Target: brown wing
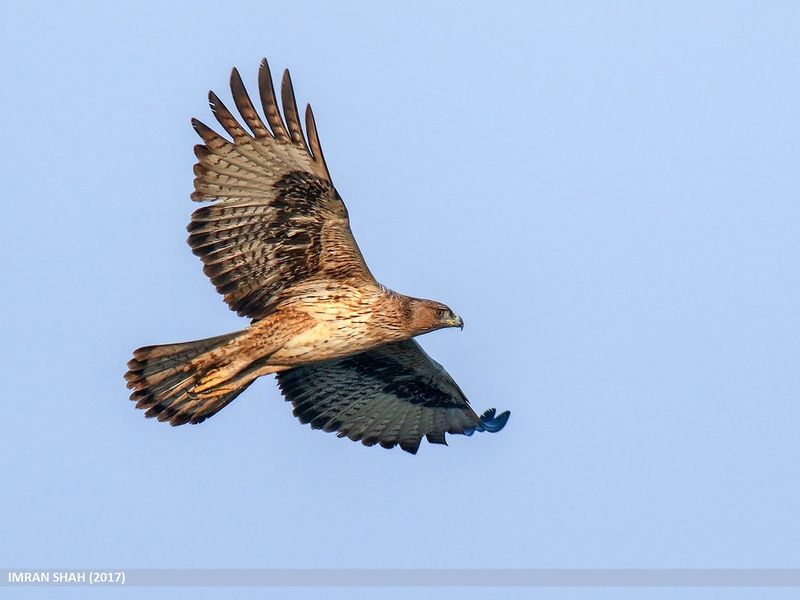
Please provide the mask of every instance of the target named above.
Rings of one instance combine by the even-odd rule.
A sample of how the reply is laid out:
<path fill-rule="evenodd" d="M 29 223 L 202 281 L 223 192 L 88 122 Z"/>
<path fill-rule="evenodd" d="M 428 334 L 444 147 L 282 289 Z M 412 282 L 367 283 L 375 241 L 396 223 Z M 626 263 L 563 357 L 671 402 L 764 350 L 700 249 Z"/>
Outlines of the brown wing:
<path fill-rule="evenodd" d="M 449 374 L 423 351 L 414 339 L 397 343 L 387 344 L 376 349 L 345 358 L 295 368 L 278 374 L 278 384 L 283 394 L 294 406 L 294 415 L 314 428 L 330 432 L 337 431 L 339 436 L 362 441 L 367 447 L 378 443 L 387 449 L 399 444 L 406 451 L 416 454 L 423 435 L 432 443 L 445 443 L 445 433 L 470 435 L 476 431 L 500 431 L 510 416 L 508 411 L 496 416 L 493 408 L 480 417 L 472 410 L 467 399 Z"/>
<path fill-rule="evenodd" d="M 280 298 L 292 295 L 292 287 L 301 282 L 316 279 L 347 279 L 355 283 L 374 280 L 352 235 L 345 205 L 332 184 L 322 153 L 311 108 L 306 109 L 307 143 L 300 124 L 289 71 L 284 72 L 281 91 L 284 123 L 277 105 L 268 64 L 263 60 L 259 71 L 259 89 L 266 120 L 265 124 L 250 99 L 236 69 L 231 74 L 231 88 L 234 101 L 249 131 L 242 126 L 212 91 L 209 95 L 212 112 L 233 141 L 224 138 L 196 119 L 191 122 L 205 143 L 196 146 L 195 187 L 192 200 L 215 202 L 194 212 L 188 228 L 190 248 L 203 260 L 204 270 L 230 307 L 240 315 L 258 319 L 269 313 Z"/>

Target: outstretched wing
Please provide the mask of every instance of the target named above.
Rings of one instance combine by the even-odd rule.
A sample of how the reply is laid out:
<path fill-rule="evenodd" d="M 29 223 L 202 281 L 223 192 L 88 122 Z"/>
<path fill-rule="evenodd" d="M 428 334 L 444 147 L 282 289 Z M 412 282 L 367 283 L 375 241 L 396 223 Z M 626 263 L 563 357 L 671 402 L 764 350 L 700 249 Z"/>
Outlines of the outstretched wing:
<path fill-rule="evenodd" d="M 283 119 L 278 108 L 268 65 L 264 59 L 259 70 L 259 88 L 266 124 L 262 120 L 247 93 L 237 70 L 232 71 L 230 83 L 234 101 L 249 132 L 243 127 L 213 92 L 208 95 L 213 113 L 233 141 L 224 138 L 196 119 L 191 122 L 205 144 L 195 146 L 196 164 L 193 200 L 215 202 L 194 212 L 189 227 L 188 243 L 204 264 L 204 270 L 230 307 L 240 315 L 258 319 L 268 313 L 281 298 L 291 294 L 292 287 L 300 282 L 316 279 L 345 279 L 356 283 L 374 280 L 353 237 L 344 203 L 332 184 L 322 153 L 310 104 L 305 113 L 308 142 L 304 136 L 298 116 L 290 75 L 285 70 L 281 88 Z"/>
<path fill-rule="evenodd" d="M 295 368 L 278 374 L 278 384 L 285 398 L 293 404 L 293 414 L 316 429 L 322 429 L 370 446 L 378 443 L 387 449 L 399 444 L 403 450 L 416 454 L 423 435 L 432 443 L 446 444 L 445 433 L 470 435 L 476 431 L 496 432 L 503 428 L 510 415 L 508 411 L 496 416 L 493 408 L 479 417 L 472 409 L 466 397 L 445 369 L 426 354 L 414 339 L 397 343 L 387 344 L 376 349 L 345 358 Z"/>

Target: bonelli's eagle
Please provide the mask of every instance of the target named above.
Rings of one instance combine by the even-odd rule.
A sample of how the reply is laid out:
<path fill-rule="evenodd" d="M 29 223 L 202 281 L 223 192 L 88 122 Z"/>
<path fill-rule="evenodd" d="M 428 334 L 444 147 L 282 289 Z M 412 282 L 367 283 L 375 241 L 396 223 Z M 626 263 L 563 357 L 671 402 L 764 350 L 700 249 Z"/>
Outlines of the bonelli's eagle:
<path fill-rule="evenodd" d="M 451 376 L 422 350 L 413 337 L 442 328 L 464 326 L 460 317 L 440 302 L 404 296 L 385 288 L 373 278 L 352 235 L 345 204 L 333 185 L 323 156 L 311 107 L 306 107 L 304 135 L 288 70 L 283 74 L 280 113 L 266 59 L 259 70 L 259 93 L 266 123 L 253 104 L 236 69 L 231 73 L 231 94 L 247 130 L 212 91 L 209 95 L 212 112 L 231 139 L 222 136 L 196 119 L 191 122 L 204 143 L 197 146 L 193 200 L 211 202 L 191 215 L 188 243 L 204 264 L 204 270 L 232 310 L 253 321 L 245 330 L 199 341 L 144 347 L 135 351 L 125 376 L 137 408 L 146 409 L 146 415 L 176 425 L 201 422 L 225 407 L 261 375 L 277 374 L 278 385 L 301 422 L 369 445 L 396 446 L 415 454 L 423 437 L 434 443 L 445 443 L 445 433 L 470 435 L 476 431 L 500 431 L 510 413 L 495 414 L 494 408 L 478 417 Z"/>

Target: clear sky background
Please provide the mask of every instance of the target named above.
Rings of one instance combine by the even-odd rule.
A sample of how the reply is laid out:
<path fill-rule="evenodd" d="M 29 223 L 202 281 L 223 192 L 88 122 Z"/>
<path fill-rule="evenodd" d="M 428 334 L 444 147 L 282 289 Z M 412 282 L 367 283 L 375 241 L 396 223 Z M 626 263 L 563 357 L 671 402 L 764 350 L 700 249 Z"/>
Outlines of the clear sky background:
<path fill-rule="evenodd" d="M 0 96 L 2 187 L 2 362 L 0 567 L 386 567 L 755 568 L 800 566 L 800 197 L 800 7 L 794 2 L 426 3 L 261 3 L 4 3 L 0 9 Z M 290 66 L 300 103 L 313 102 L 328 163 L 367 261 L 379 280 L 398 291 L 443 300 L 464 316 L 467 327 L 423 336 L 420 343 L 453 374 L 478 411 L 494 406 L 513 415 L 499 435 L 450 436 L 450 447 L 422 445 L 418 455 L 366 447 L 299 425 L 270 377 L 256 383 L 234 403 L 205 424 L 171 429 L 134 410 L 121 376 L 135 346 L 208 337 L 245 326 L 218 296 L 185 243 L 196 139 L 189 117 L 213 122 L 205 94 L 212 87 L 226 100 L 229 70 L 236 65 L 252 90 L 263 55 L 277 72 Z M 598 595 L 610 598 L 720 597 L 719 590 L 611 590 Z M 796 590 L 727 590 L 727 597 L 795 597 Z M 166 597 L 218 598 L 220 591 L 176 589 Z M 549 598 L 589 598 L 591 590 L 541 590 Z M 85 590 L 46 590 L 49 597 L 87 597 Z M 307 597 L 309 590 L 283 590 L 279 597 Z M 46 591 L 17 589 L 14 597 L 36 597 Z M 383 590 L 383 597 L 408 596 L 409 590 Z M 147 590 L 127 589 L 119 597 L 137 597 Z"/>

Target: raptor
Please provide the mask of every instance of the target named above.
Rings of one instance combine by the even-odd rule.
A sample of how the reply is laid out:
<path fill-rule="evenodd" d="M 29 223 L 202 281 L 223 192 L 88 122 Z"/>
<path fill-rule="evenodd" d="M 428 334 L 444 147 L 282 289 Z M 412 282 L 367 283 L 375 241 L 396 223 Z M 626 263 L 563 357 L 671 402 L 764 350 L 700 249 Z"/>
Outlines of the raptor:
<path fill-rule="evenodd" d="M 236 68 L 231 72 L 230 87 L 241 123 L 212 91 L 209 95 L 210 107 L 229 139 L 194 118 L 191 123 L 203 142 L 195 147 L 196 160 L 193 201 L 210 203 L 192 213 L 187 242 L 229 307 L 252 322 L 243 330 L 203 340 L 145 347 L 135 350 L 125 375 L 133 402 L 149 416 L 176 425 L 202 422 L 229 404 L 258 377 L 276 373 L 280 389 L 301 422 L 366 444 L 400 448 L 415 454 L 424 436 L 431 443 L 445 443 L 445 433 L 470 435 L 476 431 L 500 431 L 510 415 L 491 409 L 479 417 L 450 375 L 423 351 L 413 337 L 444 328 L 463 327 L 463 320 L 441 302 L 405 296 L 388 289 L 374 279 L 353 237 L 346 208 L 334 185 L 324 159 L 311 106 L 307 106 L 303 131 L 288 70 L 283 73 L 280 110 L 266 59 L 259 69 L 258 88 L 263 118 L 248 94 Z"/>

